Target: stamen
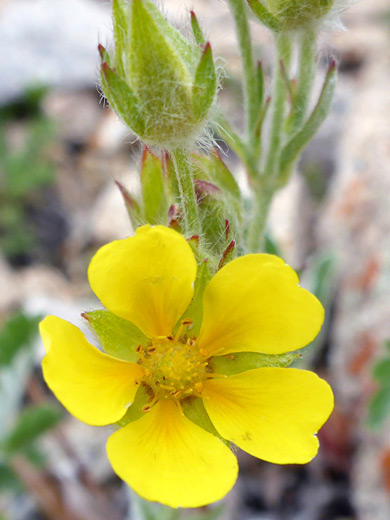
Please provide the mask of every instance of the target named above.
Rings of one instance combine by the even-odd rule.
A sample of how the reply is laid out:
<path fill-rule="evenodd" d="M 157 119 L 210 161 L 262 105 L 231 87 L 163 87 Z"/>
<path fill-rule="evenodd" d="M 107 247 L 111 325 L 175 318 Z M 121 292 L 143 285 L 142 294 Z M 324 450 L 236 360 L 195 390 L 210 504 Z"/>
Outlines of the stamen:
<path fill-rule="evenodd" d="M 199 351 L 202 356 L 205 357 L 209 357 L 207 350 L 205 348 L 201 348 Z"/>
<path fill-rule="evenodd" d="M 144 349 L 142 345 L 138 345 L 136 348 L 136 352 L 138 352 L 141 360 L 145 362 Z"/>
<path fill-rule="evenodd" d="M 146 413 L 150 412 L 153 407 L 157 402 L 158 400 L 157 396 L 153 396 L 155 397 L 147 404 L 142 407 L 141 411 L 145 413 Z"/>
<path fill-rule="evenodd" d="M 220 374 L 209 372 L 211 373 L 207 373 L 207 377 L 208 379 L 219 378 L 224 378 L 229 377 L 225 374 Z"/>
<path fill-rule="evenodd" d="M 183 330 L 189 326 L 193 324 L 193 320 L 189 319 L 186 319 L 182 320 L 174 339 L 175 341 L 179 341 L 179 340 L 183 333 Z"/>

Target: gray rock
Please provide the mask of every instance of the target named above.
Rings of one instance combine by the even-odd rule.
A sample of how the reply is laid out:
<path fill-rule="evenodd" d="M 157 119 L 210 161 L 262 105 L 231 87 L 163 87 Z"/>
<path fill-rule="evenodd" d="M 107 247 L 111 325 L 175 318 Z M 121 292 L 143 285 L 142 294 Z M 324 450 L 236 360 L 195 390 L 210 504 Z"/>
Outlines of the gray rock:
<path fill-rule="evenodd" d="M 111 22 L 108 5 L 99 4 L 89 0 L 21 0 L 5 4 L 2 8 L 0 19 L 0 45 L 3 55 L 0 88 L 0 104 L 16 99 L 29 87 L 37 85 L 59 86 L 67 88 L 93 87 L 97 82 L 98 58 L 97 45 L 99 41 L 106 43 L 109 39 Z"/>

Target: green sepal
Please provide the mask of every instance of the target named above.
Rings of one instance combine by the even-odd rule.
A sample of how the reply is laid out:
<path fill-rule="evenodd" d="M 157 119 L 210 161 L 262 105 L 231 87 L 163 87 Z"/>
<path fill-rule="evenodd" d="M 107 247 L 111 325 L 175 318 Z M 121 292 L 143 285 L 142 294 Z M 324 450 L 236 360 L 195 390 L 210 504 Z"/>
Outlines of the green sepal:
<path fill-rule="evenodd" d="M 214 152 L 209 155 L 193 154 L 194 165 L 200 167 L 206 176 L 206 179 L 220 187 L 223 192 L 229 194 L 239 203 L 241 203 L 241 191 L 235 178 L 220 156 L 220 155 L 216 149 Z M 198 172 L 199 179 L 203 175 L 199 172 Z"/>
<path fill-rule="evenodd" d="M 206 410 L 204 406 L 203 400 L 199 398 L 190 397 L 182 402 L 182 405 L 185 416 L 193 422 L 208 432 L 222 440 L 227 446 L 230 446 L 230 442 L 220 436 L 209 417 Z"/>
<path fill-rule="evenodd" d="M 145 3 L 141 0 L 133 0 L 131 11 L 131 35 L 128 56 L 128 79 L 139 99 L 145 121 L 144 131 L 139 136 L 148 142 L 169 146 L 163 139 L 172 140 L 173 136 L 181 137 L 188 125 L 192 125 L 191 77 L 190 72 L 180 54 L 180 44 L 172 41 L 172 33 L 177 31 L 165 21 L 162 28 L 162 21 L 156 19 L 156 15 L 149 12 L 151 8 L 149 2 Z"/>
<path fill-rule="evenodd" d="M 211 47 L 209 42 L 206 43 L 202 56 L 196 71 L 192 92 L 193 96 L 193 111 L 196 119 L 202 119 L 207 115 L 216 95 L 217 85 L 217 77 Z"/>
<path fill-rule="evenodd" d="M 198 45 L 204 45 L 206 44 L 206 40 L 204 36 L 203 32 L 199 24 L 198 20 L 194 11 L 190 11 L 191 19 L 191 24 L 192 30 L 195 40 Z"/>
<path fill-rule="evenodd" d="M 170 204 L 168 199 L 167 188 L 160 159 L 151 153 L 145 146 L 142 158 L 141 174 L 142 194 L 143 199 L 144 221 L 152 225 L 159 224 L 168 225 L 168 211 Z"/>
<path fill-rule="evenodd" d="M 223 253 L 220 261 L 218 265 L 218 270 L 219 270 L 233 259 L 235 255 L 235 245 L 236 245 L 234 240 L 232 240 L 228 245 Z"/>
<path fill-rule="evenodd" d="M 116 424 L 121 427 L 125 426 L 129 423 L 137 420 L 143 417 L 144 413 L 141 409 L 152 399 L 152 394 L 146 384 L 141 383 L 137 391 L 135 396 L 134 401 L 128 409 L 126 413 Z"/>
<path fill-rule="evenodd" d="M 59 423 L 63 416 L 62 410 L 56 406 L 47 404 L 31 406 L 22 411 L 17 420 L 17 422 L 13 428 L 5 437 L 0 446 L 2 451 L 8 456 L 13 454 L 18 451 L 26 449 L 43 434 L 54 427 Z"/>
<path fill-rule="evenodd" d="M 138 100 L 128 84 L 104 62 L 101 68 L 101 83 L 103 92 L 113 109 L 136 134 L 142 136 L 145 130 L 145 123 L 142 117 L 142 111 L 140 108 Z"/>
<path fill-rule="evenodd" d="M 142 214 L 142 210 L 140 204 L 132 197 L 128 191 L 119 181 L 115 181 L 116 184 L 122 196 L 130 221 L 132 225 L 133 229 L 135 229 L 140 225 L 144 223 Z"/>
<path fill-rule="evenodd" d="M 237 374 L 251 369 L 267 367 L 280 367 L 284 368 L 289 366 L 293 361 L 300 357 L 300 354 L 294 353 L 288 353 L 277 355 L 271 355 L 259 353 L 247 352 L 240 352 L 238 353 L 230 354 L 223 356 L 215 356 L 211 358 L 209 364 L 213 372 L 220 374 L 229 375 Z"/>
<path fill-rule="evenodd" d="M 193 47 L 181 33 L 166 20 L 152 0 L 142 0 L 144 8 L 148 10 L 149 16 L 152 17 L 154 22 L 164 36 L 170 43 L 174 49 L 176 49 L 185 61 L 188 68 L 192 71 L 196 66 L 197 53 L 195 52 Z"/>
<path fill-rule="evenodd" d="M 247 0 L 248 3 L 258 20 L 272 30 L 276 32 L 280 31 L 282 27 L 282 24 L 279 19 L 269 12 L 263 4 L 258 0 Z"/>
<path fill-rule="evenodd" d="M 108 52 L 105 47 L 101 44 L 98 44 L 98 50 L 101 60 L 101 64 L 105 62 L 110 68 L 111 66 L 111 58 Z"/>
<path fill-rule="evenodd" d="M 95 311 L 85 312 L 83 315 L 87 320 L 91 328 L 96 334 L 102 347 L 106 353 L 114 357 L 127 361 L 135 363 L 139 360 L 139 354 L 135 351 L 138 345 L 146 346 L 150 344 L 150 340 L 132 323 L 117 316 L 107 310 L 97 310 Z"/>
<path fill-rule="evenodd" d="M 209 266 L 208 260 L 204 260 L 198 267 L 197 275 L 194 287 L 194 295 L 189 306 L 182 316 L 178 323 L 179 325 L 182 319 L 190 319 L 193 321 L 193 325 L 188 330 L 188 334 L 191 336 L 198 336 L 200 331 L 203 315 L 203 294 L 206 287 L 212 277 Z"/>
<path fill-rule="evenodd" d="M 125 78 L 125 54 L 129 39 L 129 6 L 127 0 L 112 0 L 112 10 L 115 45 L 115 67 L 119 75 Z"/>
<path fill-rule="evenodd" d="M 301 130 L 285 145 L 281 152 L 279 164 L 279 170 L 278 187 L 284 186 L 288 181 L 295 163 L 303 150 L 317 132 L 319 128 L 326 118 L 331 108 L 336 86 L 337 78 L 336 62 L 332 61 L 327 73 L 323 87 L 318 101 L 313 111 Z"/>

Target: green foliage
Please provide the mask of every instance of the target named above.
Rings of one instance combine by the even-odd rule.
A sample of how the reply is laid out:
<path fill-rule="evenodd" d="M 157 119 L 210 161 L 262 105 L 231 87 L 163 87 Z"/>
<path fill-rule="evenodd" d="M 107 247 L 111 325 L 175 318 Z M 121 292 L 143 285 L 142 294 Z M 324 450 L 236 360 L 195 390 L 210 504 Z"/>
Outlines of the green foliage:
<path fill-rule="evenodd" d="M 8 319 L 3 325 L 0 330 L 0 367 L 2 366 L 9 365 L 20 350 L 26 348 L 30 348 L 37 334 L 37 327 L 41 317 L 31 317 L 21 312 L 17 312 Z"/>
<path fill-rule="evenodd" d="M 55 172 L 52 164 L 47 155 L 48 145 L 52 142 L 54 131 L 52 122 L 39 114 L 37 105 L 40 101 L 41 91 L 36 93 L 32 90 L 31 94 L 27 93 L 25 100 L 16 105 L 17 109 L 0 110 L 0 249 L 9 257 L 29 253 L 36 244 L 36 237 L 27 217 L 27 206 L 37 204 L 40 190 L 53 182 Z M 11 147 L 8 140 L 8 129 L 13 116 L 17 115 L 22 106 L 27 115 L 33 114 L 33 118 L 26 120 L 23 124 L 26 134 L 21 145 L 15 148 Z"/>
<path fill-rule="evenodd" d="M 15 474 L 12 470 L 8 465 L 4 463 L 0 463 L 0 492 L 5 491 L 19 492 L 22 490 L 22 486 L 19 480 Z"/>
<path fill-rule="evenodd" d="M 369 426 L 375 429 L 381 426 L 390 415 L 390 340 L 386 340 L 385 345 L 387 351 L 385 356 L 374 365 L 372 375 L 378 384 L 378 388 L 371 399 L 368 406 L 368 414 L 367 419 Z"/>
<path fill-rule="evenodd" d="M 8 455 L 11 455 L 18 451 L 26 449 L 40 436 L 57 425 L 62 417 L 62 411 L 57 407 L 52 405 L 45 404 L 28 407 L 21 412 L 15 425 L 2 441 L 1 446 L 2 451 Z"/>
<path fill-rule="evenodd" d="M 107 354 L 131 362 L 138 362 L 139 356 L 135 349 L 141 344 L 144 346 L 149 345 L 150 342 L 138 328 L 130 322 L 121 318 L 106 310 L 97 310 L 84 313 L 84 317 L 88 320 L 89 325 L 96 334 L 100 343 Z"/>

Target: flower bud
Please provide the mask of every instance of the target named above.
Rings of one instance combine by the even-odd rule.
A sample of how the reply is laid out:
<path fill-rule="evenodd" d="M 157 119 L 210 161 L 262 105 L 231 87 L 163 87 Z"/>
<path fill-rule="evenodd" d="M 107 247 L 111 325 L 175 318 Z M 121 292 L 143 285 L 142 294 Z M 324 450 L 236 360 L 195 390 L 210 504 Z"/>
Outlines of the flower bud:
<path fill-rule="evenodd" d="M 112 108 L 138 136 L 147 144 L 170 150 L 191 145 L 203 131 L 217 91 L 217 79 L 210 44 L 202 46 L 190 43 L 183 35 L 169 24 L 158 10 L 151 0 L 113 0 L 113 15 L 115 46 L 115 54 L 113 58 L 100 46 L 100 52 L 102 59 L 101 75 L 102 89 Z"/>
<path fill-rule="evenodd" d="M 246 0 L 259 20 L 263 23 L 276 32 L 299 29 L 317 24 L 321 20 L 330 13 L 334 6 L 335 0 Z"/>

